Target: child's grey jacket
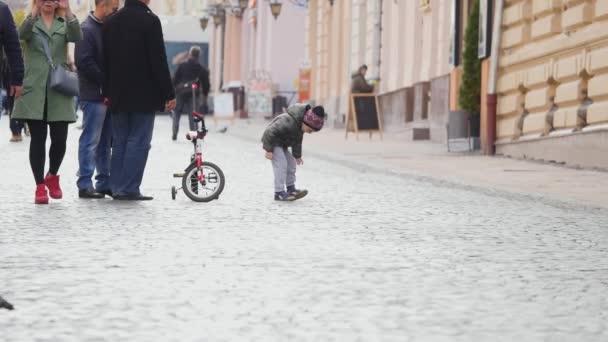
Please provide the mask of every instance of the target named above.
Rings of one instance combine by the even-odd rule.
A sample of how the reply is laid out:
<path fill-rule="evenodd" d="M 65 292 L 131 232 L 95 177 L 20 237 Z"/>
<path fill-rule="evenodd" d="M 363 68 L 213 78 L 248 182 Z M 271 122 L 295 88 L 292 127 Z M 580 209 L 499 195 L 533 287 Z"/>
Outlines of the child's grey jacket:
<path fill-rule="evenodd" d="M 275 147 L 291 147 L 293 157 L 297 159 L 301 158 L 302 154 L 302 148 L 303 134 L 302 129 L 303 117 L 307 110 L 311 108 L 309 105 L 297 104 L 288 108 L 287 112 L 278 116 L 269 124 L 264 133 L 262 139 L 264 151 L 272 152 Z"/>

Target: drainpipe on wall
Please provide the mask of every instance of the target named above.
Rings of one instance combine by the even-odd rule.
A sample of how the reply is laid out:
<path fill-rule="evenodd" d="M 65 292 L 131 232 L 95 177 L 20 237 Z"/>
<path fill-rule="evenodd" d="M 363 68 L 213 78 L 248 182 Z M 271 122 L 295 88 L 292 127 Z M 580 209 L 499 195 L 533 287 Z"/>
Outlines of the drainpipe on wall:
<path fill-rule="evenodd" d="M 226 24 L 227 18 L 225 17 L 220 27 L 221 29 L 221 33 L 220 31 L 221 36 L 220 59 L 220 66 L 221 64 L 220 73 L 220 79 L 219 92 L 221 93 L 224 85 L 224 81 L 225 53 L 224 48 L 225 50 L 225 44 Z"/>
<path fill-rule="evenodd" d="M 484 149 L 484 154 L 489 155 L 494 155 L 496 151 L 495 147 L 496 135 L 497 99 L 496 89 L 497 85 L 498 63 L 501 39 L 501 27 L 503 14 L 504 0 L 496 0 L 494 15 L 492 37 L 492 44 L 490 62 L 490 69 L 488 86 L 487 105 L 488 120 L 486 129 L 487 137 L 487 143 Z"/>
<path fill-rule="evenodd" d="M 382 28 L 382 0 L 377 0 L 373 2 L 375 7 L 374 12 L 373 35 L 373 39 L 374 43 L 372 51 L 372 65 L 376 65 L 375 73 L 371 75 L 370 79 L 375 80 L 379 80 L 380 78 L 381 57 L 382 35 L 381 36 Z"/>

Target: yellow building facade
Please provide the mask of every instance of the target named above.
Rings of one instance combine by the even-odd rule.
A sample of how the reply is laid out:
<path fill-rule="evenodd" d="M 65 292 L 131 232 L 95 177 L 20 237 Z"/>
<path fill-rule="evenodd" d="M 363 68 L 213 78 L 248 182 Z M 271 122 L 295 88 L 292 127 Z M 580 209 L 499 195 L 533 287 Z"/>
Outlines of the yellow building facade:
<path fill-rule="evenodd" d="M 363 64 L 368 66 L 367 79 L 379 81 L 374 92 L 378 94 L 384 129 L 403 132 L 409 139 L 430 139 L 436 141 L 445 141 L 446 131 L 445 127 L 450 105 L 450 73 L 453 68 L 449 61 L 452 0 L 403 1 L 369 0 L 335 1 L 332 6 L 328 0 L 310 0 L 306 31 L 307 52 L 312 70 L 312 99 L 325 106 L 335 127 L 343 125 L 348 106 L 352 73 Z"/>
<path fill-rule="evenodd" d="M 496 143 L 497 153 L 516 156 L 582 165 L 608 168 L 608 59 L 608 0 L 509 0 L 505 2 L 502 26 L 502 40 L 499 59 L 499 65 Z"/>

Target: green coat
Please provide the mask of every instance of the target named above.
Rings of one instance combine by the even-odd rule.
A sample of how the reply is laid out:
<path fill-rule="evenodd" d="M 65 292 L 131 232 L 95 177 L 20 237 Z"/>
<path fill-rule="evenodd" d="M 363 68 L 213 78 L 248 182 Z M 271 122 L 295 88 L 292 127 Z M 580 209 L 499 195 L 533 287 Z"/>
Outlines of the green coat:
<path fill-rule="evenodd" d="M 15 102 L 13 118 L 24 120 L 43 120 L 43 116 L 45 100 L 45 94 L 47 99 L 47 121 L 59 121 L 76 122 L 74 97 L 63 95 L 47 87 L 50 68 L 38 35 L 43 34 L 48 38 L 53 61 L 57 65 L 67 66 L 67 43 L 81 40 L 81 32 L 78 20 L 75 16 L 68 21 L 62 17 L 55 17 L 51 29 L 47 30 L 42 17 L 33 18 L 29 15 L 19 28 L 19 34 L 24 46 L 25 72 L 23 95 Z"/>

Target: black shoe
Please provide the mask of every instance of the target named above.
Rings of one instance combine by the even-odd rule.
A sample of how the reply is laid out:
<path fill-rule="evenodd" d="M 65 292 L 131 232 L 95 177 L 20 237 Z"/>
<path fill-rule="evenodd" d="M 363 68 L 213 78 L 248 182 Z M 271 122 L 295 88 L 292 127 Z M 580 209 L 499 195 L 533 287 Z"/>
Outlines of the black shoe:
<path fill-rule="evenodd" d="M 288 191 L 289 195 L 293 196 L 296 200 L 305 197 L 308 193 L 308 191 L 304 189 L 305 190 L 300 190 L 296 189 L 292 191 Z"/>
<path fill-rule="evenodd" d="M 97 192 L 106 196 L 113 197 L 112 192 L 111 190 L 97 190 Z"/>
<path fill-rule="evenodd" d="M 177 136 L 175 135 L 173 135 L 172 138 L 173 141 L 176 141 L 177 140 Z"/>
<path fill-rule="evenodd" d="M 149 196 L 145 196 L 141 194 L 126 194 L 124 195 L 114 195 L 113 198 L 114 200 L 133 201 L 146 201 L 153 200 L 153 197 Z"/>
<path fill-rule="evenodd" d="M 284 191 L 283 192 L 275 193 L 275 198 L 274 196 L 275 201 L 292 201 L 296 200 L 296 198 L 288 193 Z"/>
<path fill-rule="evenodd" d="M 88 199 L 101 199 L 105 197 L 106 196 L 102 193 L 96 192 L 95 190 L 91 189 L 87 189 L 83 190 L 80 190 L 79 193 L 79 198 Z"/>

